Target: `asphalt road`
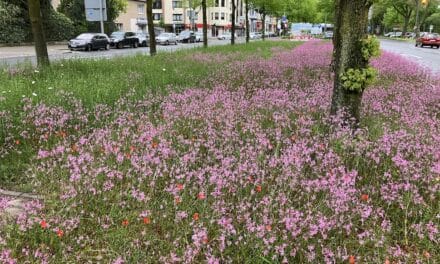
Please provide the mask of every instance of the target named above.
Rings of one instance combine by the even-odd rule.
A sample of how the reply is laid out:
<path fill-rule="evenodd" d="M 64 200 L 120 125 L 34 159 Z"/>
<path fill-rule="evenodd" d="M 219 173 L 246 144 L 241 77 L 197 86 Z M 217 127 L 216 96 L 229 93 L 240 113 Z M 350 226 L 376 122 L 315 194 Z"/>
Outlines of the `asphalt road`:
<path fill-rule="evenodd" d="M 423 66 L 427 67 L 429 69 L 435 74 L 440 74 L 440 49 L 433 48 L 427 47 L 422 48 L 418 47 L 415 47 L 415 42 L 410 42 L 394 40 L 381 40 L 381 48 L 384 50 L 396 53 L 418 63 Z"/>
<path fill-rule="evenodd" d="M 68 50 L 67 46 L 55 46 L 49 48 L 49 56 L 51 61 L 57 60 L 70 59 L 93 58 L 108 58 L 120 56 L 135 55 L 140 54 L 149 55 L 149 48 L 147 47 L 117 49 L 111 49 L 108 51 L 103 50 L 87 52 L 83 51 L 72 51 Z M 36 58 L 34 54 L 33 47 L 18 47 L 14 49 L 9 47 L 9 52 L 7 51 L 0 52 L 0 67 L 13 67 L 20 64 L 32 62 L 31 63 L 36 65 Z M 194 48 L 203 46 L 203 43 L 192 43 L 190 44 L 178 43 L 178 45 L 168 45 L 170 46 L 157 45 L 157 52 L 172 52 L 177 50 Z M 230 40 L 225 40 L 209 39 L 209 46 L 226 45 L 230 43 Z M 240 38 L 235 42 L 240 43 L 244 42 L 244 38 Z M 20 54 L 21 49 L 27 51 Z"/>

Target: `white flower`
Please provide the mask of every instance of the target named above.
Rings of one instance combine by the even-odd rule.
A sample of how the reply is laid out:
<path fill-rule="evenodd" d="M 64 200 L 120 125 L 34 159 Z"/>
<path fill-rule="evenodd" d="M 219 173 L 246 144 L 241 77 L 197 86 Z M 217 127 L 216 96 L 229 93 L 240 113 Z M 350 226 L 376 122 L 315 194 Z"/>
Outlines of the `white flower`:
<path fill-rule="evenodd" d="M 34 92 L 31 94 L 36 97 L 38 95 Z"/>
<path fill-rule="evenodd" d="M 52 90 L 54 88 L 52 87 L 48 87 L 48 90 Z"/>
<path fill-rule="evenodd" d="M 61 64 L 59 65 L 62 67 L 65 65 Z"/>
<path fill-rule="evenodd" d="M 163 71 L 166 71 L 165 67 L 164 69 L 163 67 Z"/>
<path fill-rule="evenodd" d="M 2 91 L 3 94 L 7 92 L 6 91 Z"/>
<path fill-rule="evenodd" d="M 26 95 L 22 95 L 22 98 L 26 97 L 24 96 Z"/>
<path fill-rule="evenodd" d="M 38 70 L 34 70 L 35 73 L 39 73 L 39 71 Z"/>
<path fill-rule="evenodd" d="M 33 81 L 32 80 L 32 84 L 35 84 L 37 82 Z"/>

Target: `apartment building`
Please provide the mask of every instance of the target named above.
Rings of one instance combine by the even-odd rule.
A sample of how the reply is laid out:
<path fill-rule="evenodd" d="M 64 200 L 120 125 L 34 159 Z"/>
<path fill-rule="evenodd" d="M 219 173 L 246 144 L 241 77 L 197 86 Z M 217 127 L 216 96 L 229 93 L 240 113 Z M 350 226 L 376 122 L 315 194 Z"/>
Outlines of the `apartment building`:
<path fill-rule="evenodd" d="M 156 25 L 163 28 L 169 32 L 174 32 L 178 33 L 186 29 L 192 29 L 196 31 L 201 31 L 203 26 L 202 12 L 201 7 L 190 8 L 192 0 L 155 0 L 153 3 L 153 18 Z M 231 0 L 214 0 L 214 6 L 207 8 L 208 34 L 212 36 L 216 36 L 226 31 L 229 31 L 232 25 L 232 4 Z M 129 31 L 147 31 L 146 8 L 146 0 L 128 0 L 127 10 L 117 18 L 115 22 L 120 30 Z M 244 35 L 245 25 L 245 13 L 244 0 L 238 0 L 236 12 L 236 29 L 238 35 Z M 250 27 L 252 31 L 258 31 L 262 30 L 261 16 L 254 10 L 249 12 Z M 266 31 L 274 31 L 276 28 L 276 18 L 266 17 Z"/>

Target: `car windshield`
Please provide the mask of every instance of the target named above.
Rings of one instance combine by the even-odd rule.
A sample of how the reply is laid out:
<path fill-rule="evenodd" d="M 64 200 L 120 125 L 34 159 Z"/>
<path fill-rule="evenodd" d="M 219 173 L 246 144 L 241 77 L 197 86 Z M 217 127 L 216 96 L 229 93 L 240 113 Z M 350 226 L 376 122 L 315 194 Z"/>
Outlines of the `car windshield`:
<path fill-rule="evenodd" d="M 87 40 L 92 39 L 94 36 L 94 34 L 90 34 L 86 33 L 84 34 L 80 34 L 80 35 L 76 37 L 76 39 Z"/>
<path fill-rule="evenodd" d="M 169 33 L 162 33 L 158 36 L 161 37 L 169 37 L 172 35 Z"/>
<path fill-rule="evenodd" d="M 123 38 L 124 36 L 124 32 L 113 32 L 111 35 L 112 38 Z"/>

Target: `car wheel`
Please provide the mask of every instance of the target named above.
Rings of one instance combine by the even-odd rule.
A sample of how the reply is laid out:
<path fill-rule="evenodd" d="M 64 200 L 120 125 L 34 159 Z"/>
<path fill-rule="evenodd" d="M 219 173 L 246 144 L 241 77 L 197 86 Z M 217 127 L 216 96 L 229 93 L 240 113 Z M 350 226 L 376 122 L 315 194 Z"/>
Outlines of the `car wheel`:
<path fill-rule="evenodd" d="M 138 48 L 139 44 L 138 42 L 134 42 L 133 47 L 134 48 Z"/>
<path fill-rule="evenodd" d="M 177 45 L 178 45 L 177 41 L 176 40 L 174 44 Z"/>
<path fill-rule="evenodd" d="M 145 40 L 144 43 L 143 41 L 141 46 L 143 47 L 146 47 L 147 45 Z"/>
<path fill-rule="evenodd" d="M 115 46 L 119 49 L 123 48 L 123 44 L 120 42 Z"/>
<path fill-rule="evenodd" d="M 110 44 L 106 44 L 105 49 L 105 50 L 109 50 L 110 48 Z"/>
<path fill-rule="evenodd" d="M 86 48 L 86 51 L 92 51 L 92 45 L 90 44 L 88 44 Z"/>
<path fill-rule="evenodd" d="M 165 43 L 165 45 L 169 45 L 169 41 L 167 40 Z"/>

